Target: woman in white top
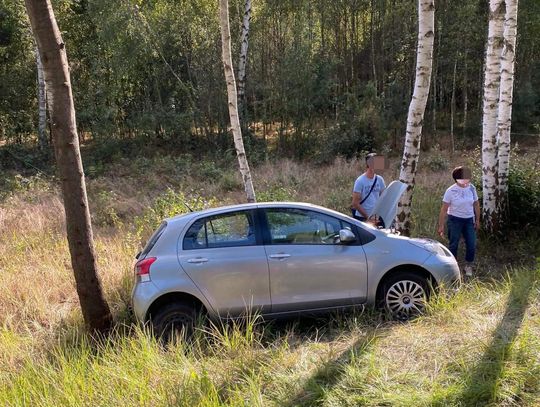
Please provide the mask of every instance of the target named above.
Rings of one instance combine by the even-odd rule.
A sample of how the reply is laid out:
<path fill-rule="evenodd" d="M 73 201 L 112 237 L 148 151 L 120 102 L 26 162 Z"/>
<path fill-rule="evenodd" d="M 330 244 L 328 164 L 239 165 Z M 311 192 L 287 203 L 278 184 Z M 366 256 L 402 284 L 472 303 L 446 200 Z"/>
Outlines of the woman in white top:
<path fill-rule="evenodd" d="M 447 228 L 449 243 L 449 249 L 457 259 L 458 246 L 461 236 L 464 237 L 466 248 L 466 255 L 465 276 L 472 276 L 472 266 L 475 258 L 476 232 L 480 226 L 480 207 L 477 193 L 475 188 L 470 182 L 471 173 L 469 169 L 460 166 L 453 170 L 452 175 L 455 183 L 447 189 L 443 197 L 443 203 L 440 212 L 438 226 L 438 233 L 442 238 L 444 231 L 445 216 L 447 219 Z"/>

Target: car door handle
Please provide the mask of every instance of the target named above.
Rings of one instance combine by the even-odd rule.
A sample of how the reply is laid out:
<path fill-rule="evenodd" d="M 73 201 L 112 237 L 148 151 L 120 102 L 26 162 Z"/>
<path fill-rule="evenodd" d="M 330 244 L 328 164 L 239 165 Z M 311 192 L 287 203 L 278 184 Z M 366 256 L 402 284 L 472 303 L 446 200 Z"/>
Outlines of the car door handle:
<path fill-rule="evenodd" d="M 269 255 L 270 258 L 275 259 L 283 259 L 287 258 L 291 256 L 290 254 L 280 253 L 276 254 L 273 254 Z"/>
<path fill-rule="evenodd" d="M 187 260 L 188 263 L 192 263 L 197 264 L 209 262 L 207 258 L 197 257 L 199 258 L 192 258 Z"/>

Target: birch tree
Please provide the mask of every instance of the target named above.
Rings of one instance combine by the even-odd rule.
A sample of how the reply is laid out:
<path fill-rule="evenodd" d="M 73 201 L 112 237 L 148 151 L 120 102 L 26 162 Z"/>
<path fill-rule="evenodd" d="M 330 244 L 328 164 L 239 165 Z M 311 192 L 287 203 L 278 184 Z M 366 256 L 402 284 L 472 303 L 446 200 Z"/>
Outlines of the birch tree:
<path fill-rule="evenodd" d="M 434 13 L 435 9 L 434 0 L 418 0 L 418 36 L 416 70 L 414 90 L 408 113 L 405 144 L 400 173 L 400 180 L 408 185 L 407 189 L 399 204 L 397 219 L 397 228 L 407 235 L 410 235 L 410 208 L 412 200 L 420 148 L 423 120 L 429 94 L 433 57 L 434 27 Z"/>
<path fill-rule="evenodd" d="M 497 228 L 498 202 L 498 161 L 497 122 L 501 72 L 501 55 L 502 51 L 505 8 L 504 0 L 490 0 L 489 9 L 489 25 L 485 67 L 483 113 L 482 160 L 483 212 L 483 220 L 486 230 L 492 231 Z"/>
<path fill-rule="evenodd" d="M 504 43 L 501 58 L 501 69 L 500 90 L 497 125 L 498 153 L 499 209 L 501 213 L 506 209 L 507 205 L 508 181 L 510 150 L 510 138 L 513 95 L 514 73 L 517 30 L 518 0 L 506 0 L 506 6 L 503 37 Z"/>
<path fill-rule="evenodd" d="M 245 86 L 246 70 L 249 41 L 249 32 L 251 17 L 251 12 L 252 8 L 251 4 L 251 0 L 245 0 L 245 9 L 242 23 L 241 46 L 238 68 L 238 97 L 239 111 L 243 119 L 245 120 Z"/>
<path fill-rule="evenodd" d="M 228 0 L 220 0 L 219 5 L 219 15 L 222 43 L 222 57 L 227 88 L 228 100 L 228 106 L 231 128 L 233 135 L 235 147 L 239 164 L 240 173 L 241 173 L 248 202 L 255 202 L 256 199 L 249 166 L 243 142 L 238 112 L 238 98 L 235 77 L 232 62 L 228 4 Z"/>
<path fill-rule="evenodd" d="M 107 303 L 104 297 L 97 268 L 84 176 L 77 132 L 68 61 L 65 47 L 55 17 L 50 0 L 25 0 L 26 7 L 43 66 L 55 153 L 62 189 L 66 221 L 67 236 L 76 286 L 84 320 L 88 328 L 93 331 L 104 332 L 111 327 L 112 317 Z"/>
<path fill-rule="evenodd" d="M 35 51 L 36 59 L 37 74 L 38 90 L 38 139 L 39 147 L 41 151 L 46 151 L 48 144 L 46 128 L 46 121 L 47 117 L 46 106 L 46 88 L 44 76 L 43 71 L 43 66 L 41 62 L 41 58 L 39 53 L 39 49 L 36 47 Z"/>

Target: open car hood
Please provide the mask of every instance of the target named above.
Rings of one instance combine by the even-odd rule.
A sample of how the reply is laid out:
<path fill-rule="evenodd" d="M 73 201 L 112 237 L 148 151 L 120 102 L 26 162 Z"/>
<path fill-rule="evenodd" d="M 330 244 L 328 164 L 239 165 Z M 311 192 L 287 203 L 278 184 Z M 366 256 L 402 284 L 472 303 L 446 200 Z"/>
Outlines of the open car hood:
<path fill-rule="evenodd" d="M 390 228 L 396 216 L 398 203 L 407 187 L 407 184 L 397 180 L 391 182 L 381 195 L 378 200 L 371 214 L 381 218 L 384 223 L 385 228 Z"/>

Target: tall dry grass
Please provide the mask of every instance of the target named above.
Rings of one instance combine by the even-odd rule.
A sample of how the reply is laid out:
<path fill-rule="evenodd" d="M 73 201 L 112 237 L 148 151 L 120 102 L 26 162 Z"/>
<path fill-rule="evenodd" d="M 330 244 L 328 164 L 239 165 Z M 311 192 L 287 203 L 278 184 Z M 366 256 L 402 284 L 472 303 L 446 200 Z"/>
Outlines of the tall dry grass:
<path fill-rule="evenodd" d="M 170 188 L 190 196 L 213 198 L 214 205 L 244 201 L 240 180 L 234 168 L 220 168 L 222 176 L 209 164 L 201 168 L 213 177 L 173 171 L 176 164 L 161 160 L 154 167 L 146 161 L 142 173 L 135 162 L 132 167 L 113 168 L 110 175 L 87 180 L 100 276 L 118 322 L 117 332 L 104 342 L 95 343 L 84 335 L 67 247 L 61 198 L 55 184 L 16 193 L 0 204 L 0 266 L 3 290 L 0 296 L 0 405 L 277 405 L 479 405 L 484 404 L 533 405 L 540 399 L 537 378 L 540 371 L 540 322 L 538 268 L 509 269 L 512 276 L 501 281 L 474 281 L 453 298 L 436 298 L 427 315 L 409 324 L 394 324 L 371 312 L 312 321 L 299 320 L 286 324 L 263 324 L 255 320 L 243 325 L 208 329 L 189 350 L 182 345 L 163 350 L 148 334 L 132 323 L 128 308 L 134 256 L 141 244 L 134 225 L 141 220 L 152 223 L 156 219 L 144 216 L 157 197 Z M 361 172 L 362 162 L 337 159 L 331 166 L 318 167 L 285 160 L 254 167 L 254 179 L 260 196 L 270 199 L 307 201 L 347 212 L 353 180 Z M 443 190 L 450 184 L 449 161 L 441 171 L 423 170 L 418 176 L 414 215 L 416 234 L 435 236 L 435 223 Z M 388 182 L 397 176 L 397 161 L 392 161 L 384 177 Z M 484 274 L 494 265 L 485 261 Z M 171 167 L 166 172 L 159 170 L 163 165 Z"/>

